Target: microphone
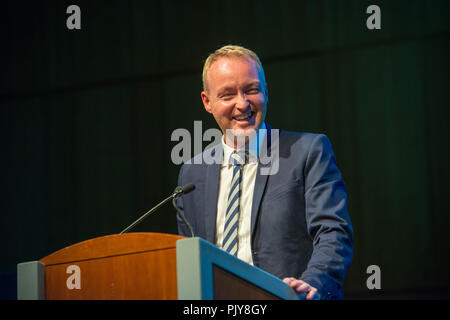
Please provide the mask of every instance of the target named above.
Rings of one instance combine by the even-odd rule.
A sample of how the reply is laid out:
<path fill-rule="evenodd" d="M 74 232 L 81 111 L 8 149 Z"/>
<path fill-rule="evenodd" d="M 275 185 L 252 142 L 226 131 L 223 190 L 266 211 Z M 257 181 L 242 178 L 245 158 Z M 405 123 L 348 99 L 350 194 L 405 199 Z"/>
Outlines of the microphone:
<path fill-rule="evenodd" d="M 176 197 L 180 196 L 180 195 L 189 193 L 190 192 L 195 189 L 195 185 L 191 183 L 190 183 L 181 187 L 179 186 L 175 188 L 174 193 L 176 193 Z"/>
<path fill-rule="evenodd" d="M 188 193 L 195 189 L 195 185 L 191 183 L 190 183 L 180 187 L 181 186 L 176 187 L 172 194 L 154 207 L 144 214 L 130 225 L 120 232 L 119 234 L 122 234 L 129 231 L 129 230 L 133 228 L 145 219 L 145 218 L 153 213 L 162 206 L 166 203 L 171 200 L 173 200 L 173 205 L 175 202 L 176 198 Z M 192 229 L 183 214 L 180 214 L 183 220 L 188 226 L 193 236 L 193 234 Z M 177 213 L 180 213 L 177 208 Z"/>
<path fill-rule="evenodd" d="M 186 218 L 183 212 L 179 210 L 176 204 L 176 200 L 177 196 L 172 199 L 173 208 L 174 207 L 177 213 L 181 218 L 188 228 L 191 234 L 191 237 L 194 237 L 194 233 L 192 227 Z M 188 193 L 193 190 L 195 189 L 195 185 L 191 183 L 181 187 L 177 187 L 174 192 L 179 192 L 179 195 Z"/>

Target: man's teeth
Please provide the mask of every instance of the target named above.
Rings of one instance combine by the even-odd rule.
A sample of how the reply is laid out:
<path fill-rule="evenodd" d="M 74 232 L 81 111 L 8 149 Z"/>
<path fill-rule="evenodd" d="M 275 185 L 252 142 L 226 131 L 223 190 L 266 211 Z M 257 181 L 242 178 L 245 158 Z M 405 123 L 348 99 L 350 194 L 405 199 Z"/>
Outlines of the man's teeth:
<path fill-rule="evenodd" d="M 252 114 L 253 113 L 249 113 L 249 114 L 237 117 L 234 118 L 237 120 L 249 120 Z"/>

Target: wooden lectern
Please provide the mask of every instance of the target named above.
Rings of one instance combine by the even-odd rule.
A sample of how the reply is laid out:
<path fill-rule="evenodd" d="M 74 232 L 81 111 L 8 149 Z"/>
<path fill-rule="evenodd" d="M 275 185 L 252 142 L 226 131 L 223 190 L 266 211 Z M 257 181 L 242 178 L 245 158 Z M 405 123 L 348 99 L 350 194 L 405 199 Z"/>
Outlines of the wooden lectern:
<path fill-rule="evenodd" d="M 136 300 L 149 299 L 156 300 L 201 299 L 298 299 L 298 295 L 288 286 L 279 279 L 268 273 L 244 262 L 200 238 L 186 238 L 176 235 L 157 233 L 127 233 L 96 238 L 81 242 L 57 251 L 38 261 L 18 263 L 18 299 L 56 299 L 107 300 L 130 299 Z"/>

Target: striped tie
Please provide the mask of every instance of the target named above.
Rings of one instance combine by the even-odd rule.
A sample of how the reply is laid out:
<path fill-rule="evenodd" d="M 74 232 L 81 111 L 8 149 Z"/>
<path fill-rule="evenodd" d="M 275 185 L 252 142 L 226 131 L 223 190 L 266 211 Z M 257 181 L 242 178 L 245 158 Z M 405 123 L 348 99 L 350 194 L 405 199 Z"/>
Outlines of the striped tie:
<path fill-rule="evenodd" d="M 230 191 L 229 193 L 225 220 L 224 232 L 223 249 L 227 251 L 232 255 L 237 256 L 238 246 L 238 227 L 239 215 L 240 205 L 239 207 L 241 188 L 241 169 L 243 162 L 239 157 L 235 151 L 231 156 L 230 160 L 233 165 L 233 174 Z"/>

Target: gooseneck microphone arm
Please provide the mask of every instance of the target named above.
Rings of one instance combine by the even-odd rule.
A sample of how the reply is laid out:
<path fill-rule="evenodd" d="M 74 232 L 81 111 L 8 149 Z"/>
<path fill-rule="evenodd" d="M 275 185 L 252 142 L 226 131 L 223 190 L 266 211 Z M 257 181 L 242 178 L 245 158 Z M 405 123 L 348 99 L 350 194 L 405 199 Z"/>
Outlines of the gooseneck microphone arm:
<path fill-rule="evenodd" d="M 147 217 L 152 214 L 162 206 L 166 203 L 173 199 L 174 200 L 178 197 L 191 191 L 195 189 L 195 185 L 193 184 L 188 184 L 182 187 L 177 187 L 171 195 L 162 201 L 154 207 L 144 214 L 130 225 L 120 232 L 119 234 L 122 234 L 129 231 L 141 222 Z"/>
<path fill-rule="evenodd" d="M 191 234 L 191 237 L 194 237 L 194 234 L 192 226 L 190 224 L 186 218 L 183 212 L 179 210 L 176 204 L 176 198 L 173 198 L 172 202 L 173 206 L 175 209 L 177 213 L 181 218 L 188 228 Z"/>

